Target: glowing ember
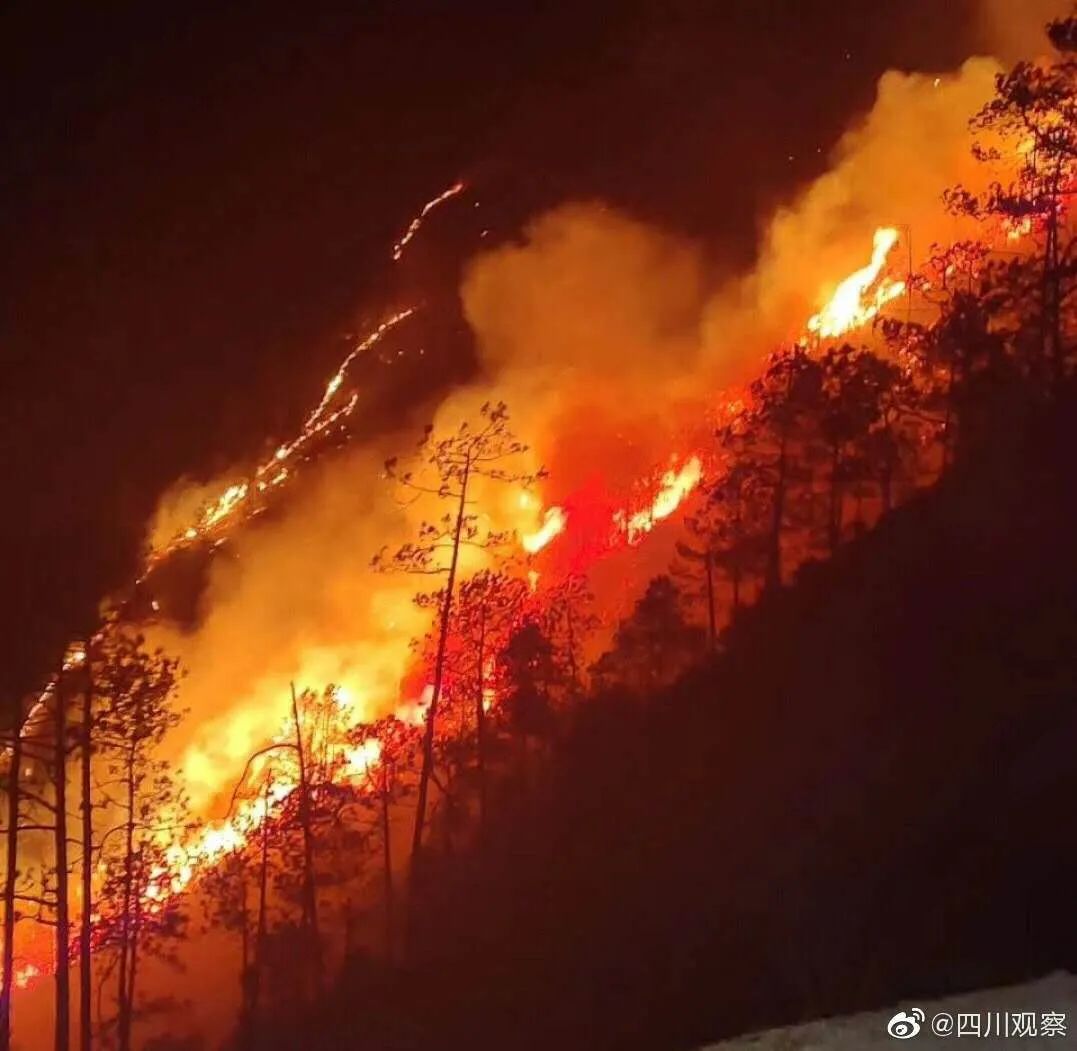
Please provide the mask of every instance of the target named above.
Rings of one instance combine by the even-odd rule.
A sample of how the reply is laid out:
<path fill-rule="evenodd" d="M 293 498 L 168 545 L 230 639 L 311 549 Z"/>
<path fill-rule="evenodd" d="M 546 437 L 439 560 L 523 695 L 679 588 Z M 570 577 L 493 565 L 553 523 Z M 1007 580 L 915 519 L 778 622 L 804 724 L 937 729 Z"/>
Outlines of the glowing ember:
<path fill-rule="evenodd" d="M 23 989 L 27 987 L 33 980 L 41 975 L 41 971 L 39 967 L 33 963 L 27 963 L 15 968 L 13 976 L 13 980 L 16 988 Z"/>
<path fill-rule="evenodd" d="M 354 360 L 377 344 L 386 334 L 414 313 L 413 308 L 406 308 L 387 318 L 350 351 L 328 382 L 321 400 L 308 416 L 299 433 L 293 440 L 278 447 L 268 461 L 256 468 L 254 489 L 261 493 L 281 485 L 291 476 L 284 463 L 305 447 L 311 440 L 351 414 L 358 400 L 356 393 L 343 405 L 331 412 L 327 411 L 344 382 L 345 375 Z M 228 486 L 219 497 L 203 507 L 196 521 L 162 547 L 151 552 L 143 576 L 164 557 L 207 536 L 223 523 L 234 518 L 249 501 L 252 491 L 250 483 L 243 481 Z"/>
<path fill-rule="evenodd" d="M 1026 216 L 1019 219 L 1009 219 L 1003 223 L 1006 237 L 1008 241 L 1017 241 L 1031 234 L 1033 229 L 1032 216 Z"/>
<path fill-rule="evenodd" d="M 405 232 L 394 245 L 392 251 L 392 258 L 394 262 L 401 258 L 407 245 L 417 233 L 426 217 L 429 213 L 448 200 L 464 191 L 466 187 L 463 182 L 458 181 L 440 194 L 425 203 L 420 211 L 412 220 Z"/>
<path fill-rule="evenodd" d="M 880 275 L 888 257 L 899 237 L 898 231 L 890 227 L 876 229 L 871 260 L 868 265 L 856 271 L 840 283 L 831 298 L 819 313 L 810 318 L 807 324 L 808 331 L 822 338 L 832 338 L 865 324 L 874 318 L 885 305 L 906 291 L 906 282 L 893 280 Z"/>

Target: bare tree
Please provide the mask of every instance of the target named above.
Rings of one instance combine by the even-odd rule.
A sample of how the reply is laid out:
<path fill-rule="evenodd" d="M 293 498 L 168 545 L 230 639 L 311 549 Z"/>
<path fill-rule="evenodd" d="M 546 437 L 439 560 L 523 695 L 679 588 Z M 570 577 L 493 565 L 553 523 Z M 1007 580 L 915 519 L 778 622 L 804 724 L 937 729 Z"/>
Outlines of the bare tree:
<path fill-rule="evenodd" d="M 530 485 L 540 476 L 506 466 L 526 451 L 526 446 L 516 439 L 508 428 L 508 412 L 504 403 L 482 405 L 477 426 L 462 422 L 456 432 L 446 437 L 437 437 L 429 426 L 420 447 L 425 471 L 398 473 L 396 458 L 386 462 L 386 472 L 405 488 L 417 494 L 425 494 L 448 504 L 450 508 L 437 523 L 422 522 L 417 537 L 389 556 L 384 549 L 374 559 L 374 565 L 382 569 L 447 576 L 437 620 L 438 641 L 435 654 L 433 686 L 427 713 L 411 851 L 410 877 L 414 884 L 419 874 L 430 782 L 434 766 L 434 740 L 438 708 L 442 693 L 452 610 L 455 596 L 461 549 L 465 546 L 492 549 L 508 541 L 508 534 L 497 534 L 484 529 L 475 510 L 474 487 L 479 480 Z"/>
<path fill-rule="evenodd" d="M 146 652 L 141 636 L 118 630 L 111 633 L 108 651 L 95 666 L 95 688 L 99 697 L 99 709 L 94 720 L 99 732 L 99 744 L 106 756 L 108 778 L 103 787 L 104 802 L 119 815 L 120 821 L 102 835 L 100 850 L 115 833 L 122 843 L 107 854 L 118 864 L 103 890 L 103 941 L 117 953 L 117 1042 L 119 1051 L 130 1051 L 140 955 L 145 946 L 167 955 L 167 945 L 182 934 L 183 916 L 170 897 L 149 915 L 144 908 L 146 896 L 161 890 L 162 836 L 182 828 L 185 802 L 166 763 L 157 758 L 159 746 L 182 717 L 174 708 L 174 695 L 179 671 L 177 662 L 159 651 Z"/>

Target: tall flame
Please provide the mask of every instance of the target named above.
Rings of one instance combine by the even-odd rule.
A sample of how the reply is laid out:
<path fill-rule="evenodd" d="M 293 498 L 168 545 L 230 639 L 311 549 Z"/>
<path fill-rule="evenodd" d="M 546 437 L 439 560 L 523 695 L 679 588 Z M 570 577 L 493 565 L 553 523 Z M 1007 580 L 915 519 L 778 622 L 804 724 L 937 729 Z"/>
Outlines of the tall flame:
<path fill-rule="evenodd" d="M 699 482 L 702 474 L 702 466 L 699 457 L 691 456 L 678 471 L 671 468 L 662 475 L 659 489 L 650 506 L 631 515 L 620 512 L 614 517 L 615 524 L 624 534 L 629 544 L 633 545 L 639 542 L 657 523 L 673 514 L 683 501 L 694 489 Z"/>
<path fill-rule="evenodd" d="M 222 524 L 241 521 L 250 512 L 253 494 L 282 484 L 289 476 L 289 462 L 315 437 L 352 412 L 357 402 L 357 394 L 333 408 L 352 362 L 413 313 L 409 307 L 387 318 L 350 351 L 327 382 L 324 392 L 294 439 L 278 447 L 266 462 L 258 466 L 251 479 L 230 484 L 212 501 L 203 507 L 195 521 L 164 546 L 150 553 L 148 569 L 177 549 L 219 532 Z M 157 902 L 185 890 L 198 875 L 230 851 L 241 848 L 272 810 L 297 787 L 296 779 L 284 770 L 275 772 L 268 801 L 264 796 L 241 802 L 227 818 L 204 824 L 192 838 L 169 849 L 169 872 L 163 872 L 147 893 Z M 834 337 L 870 321 L 886 303 L 905 292 L 906 282 L 887 279 L 882 270 L 899 237 L 895 228 L 881 228 L 875 231 L 871 262 L 842 281 L 827 304 L 808 321 L 808 330 L 823 338 Z M 702 480 L 701 457 L 692 454 L 677 467 L 675 462 L 657 478 L 657 485 L 645 507 L 615 511 L 606 543 L 638 544 L 660 522 L 674 514 Z M 564 506 L 546 508 L 535 531 L 519 535 L 522 549 L 529 554 L 536 554 L 569 529 L 571 515 Z M 381 759 L 381 742 L 372 740 L 356 748 L 341 743 L 342 777 L 354 784 L 371 777 Z M 460 182 L 425 204 L 392 251 L 397 260 L 431 209 L 465 190 Z M 430 687 L 425 695 L 417 700 L 400 700 L 396 713 L 399 718 L 421 723 Z M 45 972 L 35 963 L 27 963 L 14 977 L 20 988 Z M 56 680 L 42 692 L 30 712 L 27 725 L 44 710 Z M 85 661 L 85 647 L 72 647 L 65 659 L 65 669 Z M 527 574 L 533 592 L 538 587 L 539 573 L 532 568 Z M 337 700 L 344 708 L 351 704 L 343 688 L 337 688 Z M 520 508 L 532 508 L 533 495 L 520 494 Z M 727 409 L 732 413 L 743 411 L 743 402 L 731 401 Z M 272 739 L 278 743 L 285 739 L 287 728 Z"/>
<path fill-rule="evenodd" d="M 564 531 L 567 523 L 567 515 L 563 508 L 555 506 L 545 510 L 541 526 L 534 532 L 521 536 L 521 545 L 528 554 L 534 554 L 541 550 L 555 537 Z"/>
<path fill-rule="evenodd" d="M 824 307 L 807 322 L 808 331 L 822 338 L 837 337 L 872 320 L 886 304 L 906 291 L 906 281 L 880 276 L 889 255 L 899 238 L 898 229 L 882 226 L 875 231 L 871 261 L 842 281 Z"/>

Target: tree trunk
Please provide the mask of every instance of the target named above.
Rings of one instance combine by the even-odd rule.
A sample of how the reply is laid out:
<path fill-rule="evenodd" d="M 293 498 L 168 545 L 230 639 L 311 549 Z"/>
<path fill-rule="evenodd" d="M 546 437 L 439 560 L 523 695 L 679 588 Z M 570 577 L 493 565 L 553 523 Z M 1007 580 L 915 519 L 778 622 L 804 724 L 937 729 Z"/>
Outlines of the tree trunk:
<path fill-rule="evenodd" d="M 782 424 L 773 499 L 772 517 L 769 541 L 769 552 L 766 573 L 766 587 L 770 589 L 780 587 L 782 580 L 782 564 L 781 541 L 784 518 L 788 468 L 787 459 L 788 431 L 788 421 L 783 420 Z"/>
<path fill-rule="evenodd" d="M 247 869 L 241 853 L 237 850 L 235 854 L 240 885 L 239 903 L 241 928 L 240 1007 L 238 1030 L 239 1036 L 239 1047 L 244 1051 L 251 1048 L 253 1043 L 251 1029 L 251 967 L 250 934 L 247 889 Z"/>
<path fill-rule="evenodd" d="M 117 1035 L 119 1051 L 130 1051 L 131 1005 L 128 999 L 129 979 L 128 975 L 131 950 L 131 926 L 133 906 L 133 880 L 135 813 L 135 776 L 136 746 L 132 742 L 128 747 L 125 775 L 127 793 L 125 827 L 124 872 L 122 888 L 120 954 L 118 967 L 117 1018 Z"/>
<path fill-rule="evenodd" d="M 435 667 L 435 679 L 424 732 L 422 764 L 419 783 L 409 871 L 410 890 L 414 890 L 421 861 L 422 842 L 433 762 L 433 747 L 436 715 L 442 684 L 452 601 L 458 563 L 460 544 L 465 515 L 470 464 L 466 464 L 462 474 L 448 577 L 440 617 L 439 639 Z"/>
<path fill-rule="evenodd" d="M 949 468 L 952 457 L 952 434 L 954 427 L 954 400 L 956 384 L 956 362 L 951 359 L 948 375 L 943 427 L 943 461 L 942 465 L 944 471 Z"/>
<path fill-rule="evenodd" d="M 125 1028 L 121 1043 L 122 1051 L 127 1051 L 131 1047 L 136 987 L 137 970 L 139 959 L 138 953 L 140 941 L 142 918 L 142 897 L 146 887 L 145 874 L 142 869 L 143 861 L 140 855 L 138 862 L 139 866 L 138 877 L 135 882 L 135 892 L 133 896 L 133 919 L 129 949 L 130 959 L 128 971 L 128 985 L 125 996 L 126 1009 Z"/>
<path fill-rule="evenodd" d="M 94 860 L 91 779 L 92 736 L 93 726 L 93 693 L 92 680 L 88 678 L 85 686 L 82 719 L 81 790 L 82 842 L 82 861 L 81 872 L 82 882 L 79 954 L 80 978 L 79 999 L 80 1041 L 81 1051 L 92 1051 L 92 971 L 91 948 L 92 881 Z"/>
<path fill-rule="evenodd" d="M 16 920 L 15 898 L 17 881 L 19 813 L 20 809 L 20 784 L 22 753 L 22 727 L 16 718 L 12 739 L 8 786 L 8 795 L 4 897 L 3 965 L 2 986 L 0 990 L 0 1051 L 11 1051 L 11 1001 L 13 990 L 14 949 L 14 936 Z"/>
<path fill-rule="evenodd" d="M 387 961 L 392 962 L 394 958 L 395 935 L 394 916 L 394 893 L 392 867 L 390 815 L 389 805 L 390 801 L 389 763 L 385 760 L 382 765 L 381 808 L 381 816 L 383 847 L 383 867 L 385 922 L 385 953 Z"/>
<path fill-rule="evenodd" d="M 304 863 L 302 884 L 304 924 L 312 942 L 314 954 L 316 989 L 321 990 L 323 966 L 322 950 L 318 920 L 314 873 L 314 848 L 310 809 L 310 788 L 295 687 L 293 682 L 291 688 L 292 705 L 300 779 L 299 813 L 303 837 Z"/>
<path fill-rule="evenodd" d="M 261 977 L 266 947 L 267 931 L 268 846 L 269 832 L 269 806 L 271 781 L 267 778 L 264 790 L 259 881 L 259 893 L 258 912 L 253 969 L 250 985 L 251 1028 L 252 1036 L 257 1023 L 260 1004 Z"/>
<path fill-rule="evenodd" d="M 882 468 L 880 482 L 880 491 L 883 515 L 889 513 L 893 506 L 893 483 L 895 471 L 895 453 L 896 441 L 893 437 L 889 422 L 886 431 L 886 443 L 883 448 Z"/>
<path fill-rule="evenodd" d="M 745 547 L 745 539 L 743 533 L 743 479 L 738 479 L 735 498 L 732 545 L 730 550 L 731 562 L 732 610 L 734 615 L 738 612 L 741 604 L 741 586 L 743 571 L 743 558 Z"/>
<path fill-rule="evenodd" d="M 709 546 L 704 552 L 704 559 L 706 592 L 708 611 L 708 631 L 709 647 L 712 653 L 716 647 L 717 632 L 716 625 L 716 611 L 715 592 L 713 576 L 713 566 L 714 556 Z"/>
<path fill-rule="evenodd" d="M 827 535 L 829 552 L 832 556 L 839 545 L 842 525 L 842 491 L 840 477 L 841 466 L 840 443 L 834 442 L 831 448 L 830 485 Z"/>
<path fill-rule="evenodd" d="M 1056 391 L 1062 378 L 1062 361 L 1060 331 L 1060 275 L 1058 267 L 1058 211 L 1056 202 L 1059 196 L 1062 161 L 1060 157 L 1056 163 L 1047 194 L 1050 210 L 1046 223 L 1046 231 L 1042 263 L 1041 288 L 1041 353 L 1048 366 L 1051 388 Z"/>
<path fill-rule="evenodd" d="M 581 692 L 581 684 L 575 646 L 575 636 L 572 606 L 567 604 L 565 614 L 567 653 L 574 696 Z"/>
<path fill-rule="evenodd" d="M 478 824 L 480 840 L 485 827 L 487 798 L 486 793 L 485 760 L 485 702 L 484 697 L 485 675 L 485 658 L 486 609 L 484 604 L 480 616 L 480 626 L 477 655 L 476 728 L 476 769 L 478 788 Z"/>
<path fill-rule="evenodd" d="M 55 1051 L 68 1051 L 70 1039 L 70 923 L 69 917 L 66 800 L 67 693 L 62 673 L 55 692 L 54 716 L 55 732 L 54 768 L 55 814 L 54 828 L 56 892 L 55 923 Z"/>

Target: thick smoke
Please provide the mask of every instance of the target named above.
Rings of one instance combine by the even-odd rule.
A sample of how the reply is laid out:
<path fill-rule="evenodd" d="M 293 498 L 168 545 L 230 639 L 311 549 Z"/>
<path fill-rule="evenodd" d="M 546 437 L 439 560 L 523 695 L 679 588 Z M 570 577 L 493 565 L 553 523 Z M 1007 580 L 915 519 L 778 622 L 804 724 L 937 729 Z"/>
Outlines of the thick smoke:
<path fill-rule="evenodd" d="M 720 365 L 744 345 L 772 344 L 800 334 L 805 319 L 833 292 L 836 282 L 869 259 L 873 231 L 880 226 L 898 227 L 902 237 L 890 262 L 898 274 L 923 261 L 933 244 L 960 236 L 962 231 L 942 207 L 941 190 L 958 182 L 981 186 L 986 175 L 971 157 L 968 119 L 990 96 L 999 65 L 990 58 L 971 58 L 956 73 L 940 76 L 889 71 L 880 79 L 873 109 L 843 135 L 832 153 L 830 169 L 774 215 L 762 233 L 757 268 L 746 278 L 718 291 L 706 308 L 704 339 L 710 358 Z"/>
<path fill-rule="evenodd" d="M 806 319 L 824 302 L 838 280 L 867 261 L 876 226 L 900 226 L 903 235 L 890 261 L 898 273 L 924 257 L 932 243 L 960 233 L 943 210 L 939 191 L 955 182 L 983 180 L 970 158 L 967 119 L 990 95 L 999 64 L 992 58 L 973 58 L 949 75 L 889 72 L 880 79 L 875 105 L 836 145 L 830 169 L 774 214 L 760 233 L 758 260 L 751 272 L 717 287 L 705 286 L 704 248 L 596 202 L 567 204 L 532 220 L 519 239 L 477 256 L 466 269 L 461 294 L 483 366 L 481 381 L 450 394 L 436 412 L 436 425 L 452 428 L 490 395 L 509 403 L 515 430 L 533 447 L 522 466 L 546 465 L 552 473 L 540 496 L 556 504 L 598 472 L 616 490 L 707 441 L 706 411 L 729 385 L 743 381 L 772 345 L 802 335 Z M 400 681 L 409 666 L 409 641 L 426 628 L 410 597 L 425 581 L 379 575 L 369 567 L 373 552 L 406 539 L 429 507 L 399 505 L 381 471 L 384 457 L 409 447 L 420 426 L 324 463 L 294 491 L 280 516 L 241 534 L 214 566 L 199 628 L 191 633 L 163 630 L 159 637 L 190 669 L 182 693 L 193 713 L 177 754 L 200 807 L 231 786 L 247 754 L 279 730 L 293 679 L 300 687 L 342 682 L 354 699 L 357 716 L 376 716 L 400 703 Z M 534 526 L 539 512 L 514 503 L 518 493 L 502 491 L 491 511 L 494 525 Z M 657 538 L 631 554 L 641 574 L 660 567 L 669 543 Z M 617 566 L 619 609 L 626 600 L 623 579 L 631 570 Z"/>
<path fill-rule="evenodd" d="M 702 253 L 698 247 L 618 213 L 598 202 L 565 205 L 533 220 L 518 243 L 505 245 L 471 261 L 461 289 L 466 314 L 475 334 L 488 385 L 509 402 L 527 439 L 536 445 L 553 477 L 553 490 L 562 491 L 581 483 L 581 473 L 601 467 L 610 477 L 627 482 L 648 467 L 653 446 L 674 451 L 675 436 L 687 414 L 670 411 L 675 403 L 700 396 L 693 384 L 700 355 L 699 322 L 704 301 Z"/>
<path fill-rule="evenodd" d="M 1039 58 L 1049 51 L 1044 34 L 1044 27 L 1049 21 L 1065 15 L 1073 5 L 1067 0 L 979 0 L 978 18 L 973 28 L 973 50 L 995 56 L 1007 65 L 1025 59 Z"/>

